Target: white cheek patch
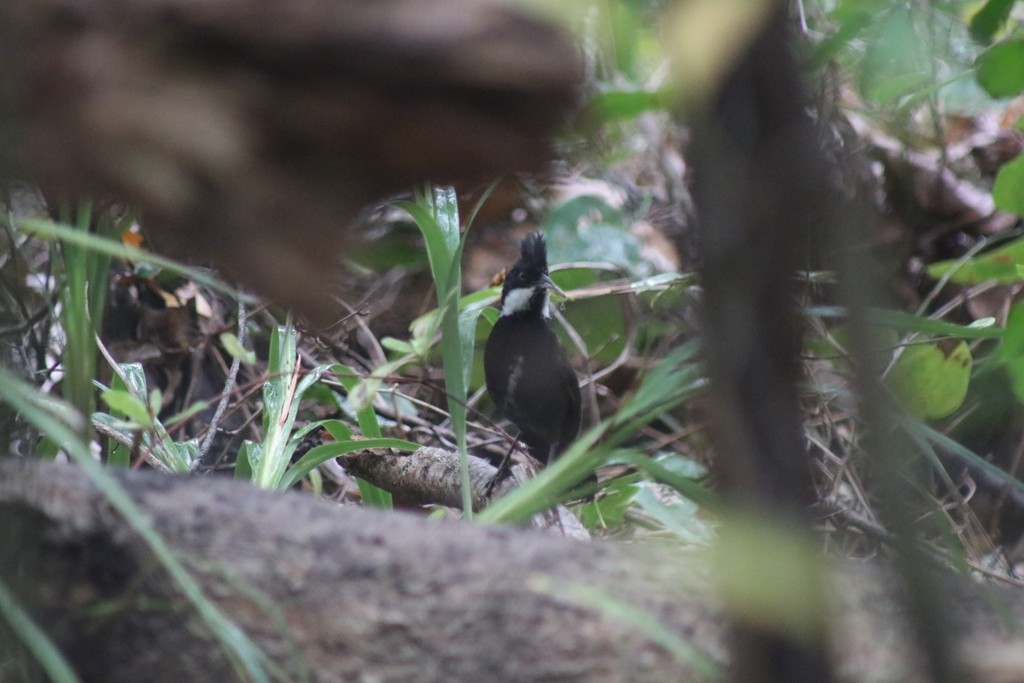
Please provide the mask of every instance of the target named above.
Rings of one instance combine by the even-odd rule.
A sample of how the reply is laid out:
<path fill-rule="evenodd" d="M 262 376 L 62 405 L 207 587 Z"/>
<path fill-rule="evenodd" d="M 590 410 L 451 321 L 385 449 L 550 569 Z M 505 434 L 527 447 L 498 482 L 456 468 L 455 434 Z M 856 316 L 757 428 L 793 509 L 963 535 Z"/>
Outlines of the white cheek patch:
<path fill-rule="evenodd" d="M 527 288 L 513 289 L 506 294 L 500 315 L 505 316 L 528 311 L 530 308 L 531 300 L 539 289 L 543 289 L 543 306 L 542 310 L 545 317 L 549 316 L 546 288 L 541 287 L 535 288 Z"/>

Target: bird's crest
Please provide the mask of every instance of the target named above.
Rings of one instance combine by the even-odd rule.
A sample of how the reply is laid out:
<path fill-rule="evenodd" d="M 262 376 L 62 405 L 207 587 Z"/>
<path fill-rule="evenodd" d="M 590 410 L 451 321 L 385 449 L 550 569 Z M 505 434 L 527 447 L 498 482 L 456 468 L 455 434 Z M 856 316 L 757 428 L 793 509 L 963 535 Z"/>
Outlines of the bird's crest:
<path fill-rule="evenodd" d="M 535 232 L 527 235 L 521 245 L 521 254 L 519 260 L 514 266 L 518 268 L 529 269 L 537 269 L 544 273 L 547 273 L 547 257 L 546 246 L 543 234 L 539 232 Z"/>

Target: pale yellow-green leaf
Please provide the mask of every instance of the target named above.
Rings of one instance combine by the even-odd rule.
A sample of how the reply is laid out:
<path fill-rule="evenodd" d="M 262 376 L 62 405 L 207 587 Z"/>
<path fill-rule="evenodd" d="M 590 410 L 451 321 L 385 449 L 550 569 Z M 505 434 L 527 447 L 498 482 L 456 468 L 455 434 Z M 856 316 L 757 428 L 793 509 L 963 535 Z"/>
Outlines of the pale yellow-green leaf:
<path fill-rule="evenodd" d="M 947 339 L 932 343 L 915 345 L 904 350 L 886 377 L 887 384 L 911 416 L 926 419 L 940 418 L 951 414 L 963 403 L 968 387 L 972 363 L 971 353 L 966 341 Z"/>

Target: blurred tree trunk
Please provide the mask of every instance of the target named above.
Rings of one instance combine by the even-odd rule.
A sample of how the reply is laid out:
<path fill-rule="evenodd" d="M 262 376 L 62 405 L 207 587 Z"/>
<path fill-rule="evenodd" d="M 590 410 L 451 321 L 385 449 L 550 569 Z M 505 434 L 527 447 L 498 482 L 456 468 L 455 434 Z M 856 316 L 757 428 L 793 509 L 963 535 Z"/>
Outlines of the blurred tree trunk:
<path fill-rule="evenodd" d="M 695 177 L 694 190 L 704 263 L 702 268 L 705 350 L 710 381 L 709 416 L 715 447 L 715 465 L 728 495 L 739 508 L 791 527 L 797 533 L 810 533 L 809 505 L 814 499 L 811 465 L 802 436 L 798 389 L 803 324 L 797 309 L 797 267 L 805 265 L 811 236 L 832 208 L 827 169 L 817 147 L 817 134 L 807 114 L 800 72 L 791 53 L 784 2 L 773 2 L 775 9 L 693 121 L 689 156 Z M 827 663 L 828 635 L 822 627 L 818 642 L 802 642 L 740 622 L 735 627 L 733 680 L 742 683 L 822 683 L 832 679 Z M 823 584 L 806 586 L 808 603 L 822 605 Z"/>

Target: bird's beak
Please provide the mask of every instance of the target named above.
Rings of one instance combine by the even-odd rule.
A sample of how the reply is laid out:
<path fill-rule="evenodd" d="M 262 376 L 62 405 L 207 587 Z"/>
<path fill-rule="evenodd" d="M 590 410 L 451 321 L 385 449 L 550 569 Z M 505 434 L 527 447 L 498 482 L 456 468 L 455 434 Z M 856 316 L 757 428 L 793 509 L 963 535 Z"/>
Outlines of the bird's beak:
<path fill-rule="evenodd" d="M 543 275 L 541 279 L 544 284 L 551 290 L 557 294 L 564 299 L 568 299 L 568 295 L 560 288 L 556 285 L 552 279 L 547 275 Z"/>

